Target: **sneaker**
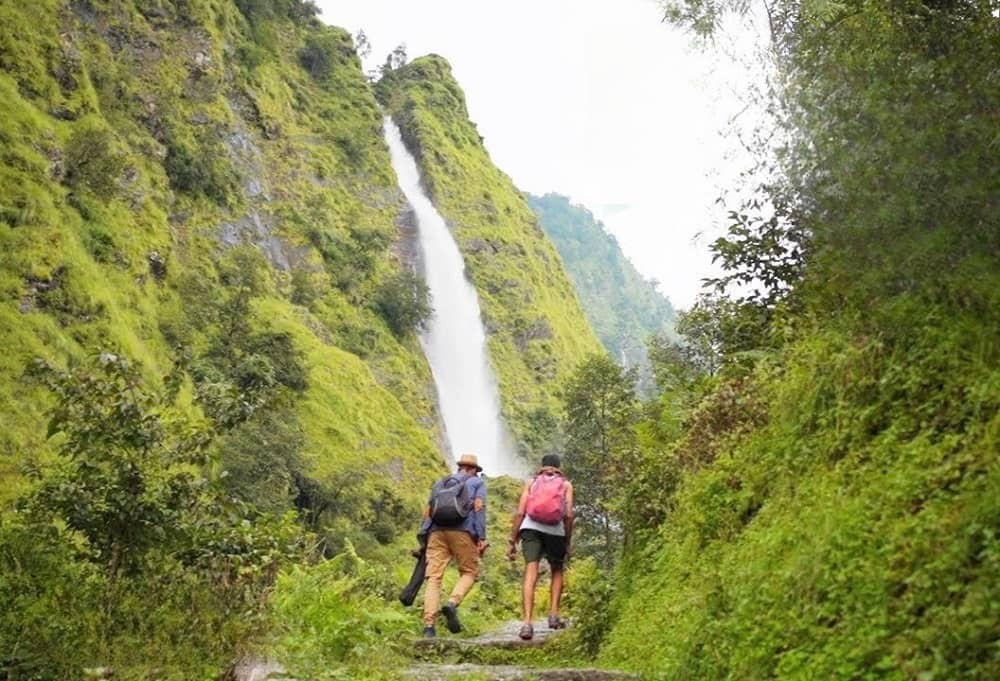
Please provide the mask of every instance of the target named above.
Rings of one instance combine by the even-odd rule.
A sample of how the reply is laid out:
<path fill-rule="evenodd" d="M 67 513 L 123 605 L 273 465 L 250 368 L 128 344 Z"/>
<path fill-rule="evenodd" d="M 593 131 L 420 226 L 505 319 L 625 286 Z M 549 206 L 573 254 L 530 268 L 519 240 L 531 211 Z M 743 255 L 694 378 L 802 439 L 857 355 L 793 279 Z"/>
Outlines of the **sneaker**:
<path fill-rule="evenodd" d="M 446 620 L 446 626 L 451 633 L 456 633 L 460 632 L 462 628 L 457 613 L 457 606 L 449 601 L 442 609 L 441 611 Z"/>
<path fill-rule="evenodd" d="M 436 629 L 432 626 L 428 626 L 423 628 L 423 638 L 436 638 Z"/>

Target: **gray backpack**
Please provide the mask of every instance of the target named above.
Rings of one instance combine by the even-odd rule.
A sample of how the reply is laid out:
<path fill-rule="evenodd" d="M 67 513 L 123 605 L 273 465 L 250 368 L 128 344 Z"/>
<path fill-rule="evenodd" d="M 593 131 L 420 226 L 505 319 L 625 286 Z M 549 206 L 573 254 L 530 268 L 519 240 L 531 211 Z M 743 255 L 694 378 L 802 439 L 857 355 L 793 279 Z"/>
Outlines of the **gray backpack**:
<path fill-rule="evenodd" d="M 465 476 L 454 474 L 438 480 L 432 487 L 430 502 L 430 517 L 433 523 L 439 526 L 450 527 L 459 526 L 468 516 L 472 509 L 472 501 L 469 496 Z"/>

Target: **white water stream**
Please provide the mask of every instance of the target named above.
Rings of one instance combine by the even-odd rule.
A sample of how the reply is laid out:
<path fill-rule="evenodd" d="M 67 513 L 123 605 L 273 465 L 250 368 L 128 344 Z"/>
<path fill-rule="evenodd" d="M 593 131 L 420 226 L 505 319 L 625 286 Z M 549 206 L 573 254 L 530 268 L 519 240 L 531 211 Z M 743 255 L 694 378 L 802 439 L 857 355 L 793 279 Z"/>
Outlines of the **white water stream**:
<path fill-rule="evenodd" d="M 415 212 L 423 275 L 430 290 L 434 312 L 420 340 L 434 377 L 447 440 L 453 457 L 469 452 L 477 455 L 486 475 L 523 475 L 525 467 L 511 447 L 510 440 L 501 418 L 498 388 L 488 357 L 476 290 L 465 276 L 464 260 L 447 225 L 423 190 L 416 162 L 403 143 L 398 126 L 386 116 L 384 127 L 392 162 L 402 191 Z"/>

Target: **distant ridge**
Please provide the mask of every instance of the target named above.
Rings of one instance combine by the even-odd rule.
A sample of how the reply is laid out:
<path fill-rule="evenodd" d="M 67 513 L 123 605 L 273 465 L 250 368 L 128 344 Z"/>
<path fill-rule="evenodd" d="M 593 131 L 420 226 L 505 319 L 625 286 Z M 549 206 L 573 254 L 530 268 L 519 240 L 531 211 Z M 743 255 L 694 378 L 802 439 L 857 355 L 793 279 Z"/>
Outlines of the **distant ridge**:
<path fill-rule="evenodd" d="M 615 359 L 627 366 L 637 366 L 640 371 L 640 381 L 644 383 L 649 381 L 646 341 L 651 335 L 663 332 L 673 335 L 676 313 L 668 298 L 657 290 L 654 282 L 643 277 L 621 251 L 617 241 L 587 207 L 571 203 L 569 198 L 555 193 L 548 193 L 541 197 L 527 194 L 529 204 L 538 216 L 542 228 L 556 247 L 573 282 L 587 317 L 601 341 Z"/>

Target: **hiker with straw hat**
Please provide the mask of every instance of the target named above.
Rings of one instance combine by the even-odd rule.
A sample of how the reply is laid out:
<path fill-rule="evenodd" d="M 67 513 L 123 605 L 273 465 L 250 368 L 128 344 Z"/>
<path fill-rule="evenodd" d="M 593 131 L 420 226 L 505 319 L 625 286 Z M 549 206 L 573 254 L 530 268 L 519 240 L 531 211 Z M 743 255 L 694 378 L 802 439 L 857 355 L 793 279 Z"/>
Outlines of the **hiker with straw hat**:
<path fill-rule="evenodd" d="M 477 475 L 483 470 L 474 454 L 467 453 L 461 455 L 457 461 L 457 472 L 436 481 L 432 487 L 420 532 L 428 534 L 426 554 L 426 588 L 424 604 L 423 633 L 425 637 L 436 637 L 435 622 L 438 614 L 444 573 L 451 559 L 457 564 L 460 576 L 440 614 L 444 615 L 447 628 L 454 634 L 461 630 L 457 609 L 477 579 L 480 558 L 488 546 L 486 539 L 486 482 Z"/>

